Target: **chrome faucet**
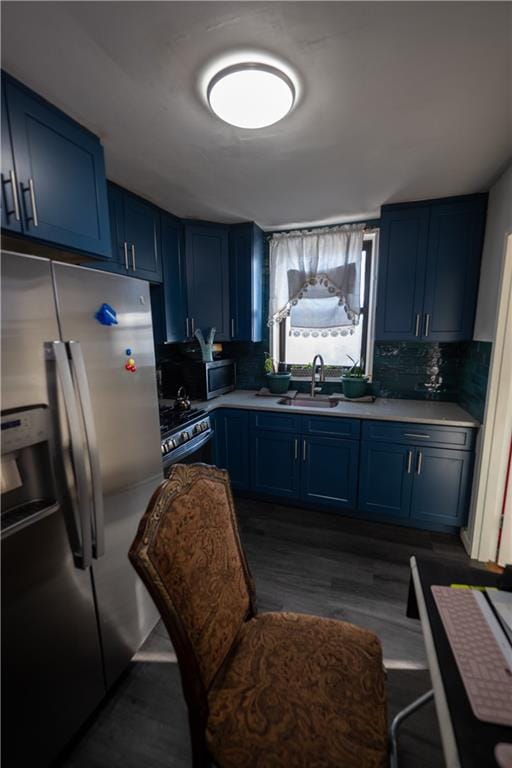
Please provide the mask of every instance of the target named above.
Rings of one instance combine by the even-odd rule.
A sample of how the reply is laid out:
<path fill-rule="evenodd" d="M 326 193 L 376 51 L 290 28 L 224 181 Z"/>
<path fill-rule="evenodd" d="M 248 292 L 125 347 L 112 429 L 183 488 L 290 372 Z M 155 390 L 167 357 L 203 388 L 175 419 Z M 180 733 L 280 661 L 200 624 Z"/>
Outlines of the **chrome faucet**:
<path fill-rule="evenodd" d="M 324 361 L 321 355 L 317 354 L 313 359 L 312 368 L 311 393 L 311 397 L 314 398 L 316 392 L 321 392 L 321 387 L 316 387 L 316 365 L 317 359 L 319 359 L 321 368 L 320 369 L 320 383 L 325 382 Z"/>

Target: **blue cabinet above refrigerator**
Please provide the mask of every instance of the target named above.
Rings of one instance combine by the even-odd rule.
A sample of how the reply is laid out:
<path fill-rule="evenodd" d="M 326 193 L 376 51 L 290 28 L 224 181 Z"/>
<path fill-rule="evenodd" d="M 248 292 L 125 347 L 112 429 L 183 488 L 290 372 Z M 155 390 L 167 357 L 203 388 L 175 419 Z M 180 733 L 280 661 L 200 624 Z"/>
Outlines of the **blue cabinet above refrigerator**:
<path fill-rule="evenodd" d="M 161 211 L 157 206 L 109 181 L 108 188 L 109 211 L 112 242 L 112 258 L 109 263 L 94 265 L 101 269 L 154 282 L 162 282 L 161 235 Z"/>
<path fill-rule="evenodd" d="M 111 257 L 107 196 L 103 149 L 98 138 L 52 105 L 6 74 L 2 72 L 2 227 L 12 233 L 21 234 L 58 247 L 87 253 L 107 260 Z"/>

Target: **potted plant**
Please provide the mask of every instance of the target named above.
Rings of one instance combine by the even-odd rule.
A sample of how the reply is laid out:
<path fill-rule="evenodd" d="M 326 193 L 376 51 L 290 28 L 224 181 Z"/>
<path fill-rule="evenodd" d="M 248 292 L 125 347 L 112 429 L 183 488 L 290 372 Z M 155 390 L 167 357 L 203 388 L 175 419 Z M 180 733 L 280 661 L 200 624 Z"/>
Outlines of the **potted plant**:
<path fill-rule="evenodd" d="M 266 357 L 264 364 L 264 368 L 266 375 L 269 391 L 273 394 L 283 394 L 287 392 L 291 374 L 290 372 L 278 372 L 275 360 L 267 353 L 265 353 Z"/>
<path fill-rule="evenodd" d="M 368 377 L 365 374 L 363 369 L 359 366 L 359 362 L 354 361 L 349 355 L 348 357 L 353 363 L 352 367 L 341 377 L 343 394 L 348 398 L 356 398 L 365 396 L 367 392 Z"/>

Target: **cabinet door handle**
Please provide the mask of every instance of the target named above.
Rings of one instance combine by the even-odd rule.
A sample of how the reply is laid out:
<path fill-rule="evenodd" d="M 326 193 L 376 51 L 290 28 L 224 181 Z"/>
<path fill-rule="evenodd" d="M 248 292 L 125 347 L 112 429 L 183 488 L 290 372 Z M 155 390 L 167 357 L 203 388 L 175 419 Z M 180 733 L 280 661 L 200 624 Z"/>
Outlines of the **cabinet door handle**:
<path fill-rule="evenodd" d="M 235 321 L 233 317 L 231 320 L 231 335 L 233 339 L 235 336 Z"/>
<path fill-rule="evenodd" d="M 297 461 L 298 457 L 298 441 L 297 437 L 294 441 L 294 460 Z"/>
<path fill-rule="evenodd" d="M 303 461 L 305 462 L 307 458 L 307 442 L 304 438 L 303 443 Z"/>
<path fill-rule="evenodd" d="M 34 226 L 37 227 L 39 226 L 37 210 L 35 195 L 34 183 L 31 177 L 28 182 L 28 189 L 30 197 L 31 204 L 32 210 L 32 218 Z"/>
<path fill-rule="evenodd" d="M 135 246 L 132 242 L 131 246 L 132 266 L 133 271 L 136 271 L 136 257 Z"/>
<path fill-rule="evenodd" d="M 411 473 L 412 465 L 412 457 L 413 453 L 410 449 L 408 452 L 407 461 L 407 473 L 409 474 Z"/>
<path fill-rule="evenodd" d="M 188 315 L 185 320 L 186 324 L 186 338 L 189 338 L 190 334 L 189 329 L 189 320 Z"/>
<path fill-rule="evenodd" d="M 14 212 L 15 217 L 16 221 L 20 221 L 20 208 L 18 195 L 17 182 L 14 170 L 10 170 L 9 175 L 9 180 L 4 180 L 2 173 L 2 187 L 6 184 L 11 184 L 12 189 L 13 201 L 14 210 L 4 210 L 7 216 Z"/>
<path fill-rule="evenodd" d="M 422 451 L 419 451 L 418 453 L 416 469 L 416 474 L 419 476 L 421 474 L 422 464 Z"/>
<path fill-rule="evenodd" d="M 428 312 L 425 316 L 425 324 L 424 335 L 426 338 L 429 334 L 430 326 L 430 315 Z"/>
<path fill-rule="evenodd" d="M 195 333 L 195 322 L 194 318 L 191 318 L 191 325 L 192 335 L 196 334 Z"/>
<path fill-rule="evenodd" d="M 417 337 L 419 337 L 420 331 L 420 320 L 421 316 L 418 312 L 418 314 L 416 314 L 415 335 Z"/>
<path fill-rule="evenodd" d="M 125 241 L 123 245 L 125 261 L 125 268 L 128 272 L 129 267 L 128 260 L 128 251 L 127 242 Z"/>

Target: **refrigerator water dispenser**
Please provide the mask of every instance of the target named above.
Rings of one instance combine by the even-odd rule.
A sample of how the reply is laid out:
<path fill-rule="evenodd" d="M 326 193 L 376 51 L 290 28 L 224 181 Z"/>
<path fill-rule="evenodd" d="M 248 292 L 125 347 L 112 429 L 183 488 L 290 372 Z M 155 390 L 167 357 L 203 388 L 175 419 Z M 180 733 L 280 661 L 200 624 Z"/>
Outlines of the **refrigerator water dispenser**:
<path fill-rule="evenodd" d="M 12 533 L 34 521 L 55 511 L 58 507 L 51 459 L 49 413 L 46 406 L 30 406 L 22 409 L 3 411 L 1 417 L 1 435 L 2 439 L 0 476 L 1 496 L 1 528 L 2 536 Z"/>

